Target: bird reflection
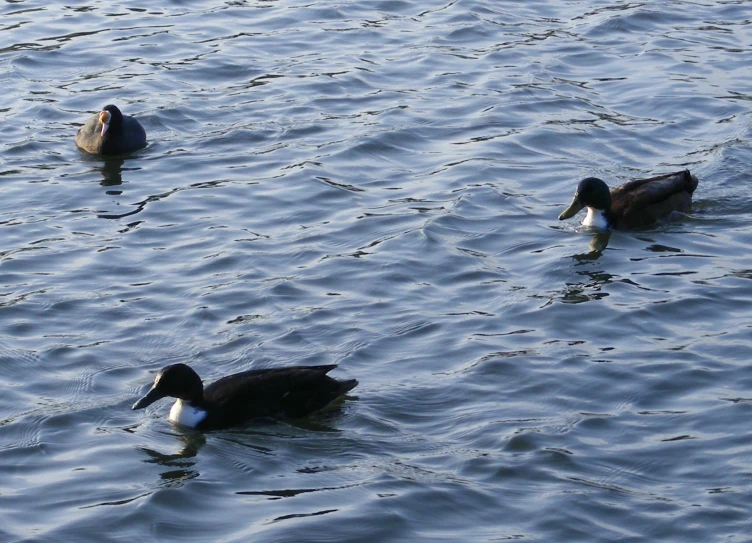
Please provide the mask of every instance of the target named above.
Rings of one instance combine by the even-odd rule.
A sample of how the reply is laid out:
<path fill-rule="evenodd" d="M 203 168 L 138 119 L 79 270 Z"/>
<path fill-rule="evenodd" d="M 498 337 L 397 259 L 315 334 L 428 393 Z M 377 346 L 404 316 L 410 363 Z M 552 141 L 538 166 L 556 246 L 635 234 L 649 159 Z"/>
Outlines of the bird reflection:
<path fill-rule="evenodd" d="M 602 287 L 612 282 L 615 276 L 601 271 L 585 271 L 578 274 L 587 276 L 588 280 L 574 284 L 567 284 L 561 296 L 562 301 L 566 303 L 580 303 L 605 298 L 609 294 L 605 292 L 601 292 Z"/>
<path fill-rule="evenodd" d="M 100 183 L 101 186 L 113 186 L 122 184 L 122 175 L 124 160 L 123 158 L 109 158 L 104 160 L 100 168 L 100 172 L 103 180 Z"/>
<path fill-rule="evenodd" d="M 266 440 L 270 438 L 289 438 L 290 430 L 296 430 L 318 432 L 336 432 L 340 431 L 331 425 L 328 414 L 341 408 L 335 407 L 320 417 L 301 419 L 282 424 L 274 419 L 258 419 L 252 428 L 230 430 L 214 433 L 215 438 L 229 442 L 237 446 L 246 447 L 262 455 L 275 455 L 275 449 L 257 444 L 254 438 L 260 436 Z M 199 472 L 195 469 L 197 452 L 206 444 L 206 437 L 204 433 L 190 429 L 180 428 L 179 433 L 173 435 L 179 439 L 182 445 L 181 449 L 176 453 L 164 453 L 145 447 L 138 447 L 148 458 L 143 462 L 160 465 L 168 469 L 160 473 L 163 485 L 171 487 L 181 486 L 190 480 L 199 476 Z"/>
<path fill-rule="evenodd" d="M 198 477 L 199 473 L 194 469 L 195 463 L 192 459 L 195 458 L 200 448 L 207 442 L 202 432 L 193 432 L 180 434 L 179 436 L 183 446 L 179 452 L 175 454 L 165 454 L 149 448 L 142 447 L 138 448 L 149 457 L 145 462 L 157 464 L 171 469 L 161 473 L 160 476 L 164 483 L 169 486 L 180 486 L 189 480 Z"/>
<path fill-rule="evenodd" d="M 609 230 L 604 232 L 600 232 L 595 234 L 591 240 L 589 247 L 592 253 L 602 253 L 607 247 L 610 239 L 611 233 Z"/>
<path fill-rule="evenodd" d="M 598 232 L 594 234 L 589 244 L 589 252 L 573 255 L 572 258 L 580 262 L 594 261 L 601 258 L 603 251 L 607 248 L 611 233 L 610 231 L 605 231 L 603 232 Z"/>

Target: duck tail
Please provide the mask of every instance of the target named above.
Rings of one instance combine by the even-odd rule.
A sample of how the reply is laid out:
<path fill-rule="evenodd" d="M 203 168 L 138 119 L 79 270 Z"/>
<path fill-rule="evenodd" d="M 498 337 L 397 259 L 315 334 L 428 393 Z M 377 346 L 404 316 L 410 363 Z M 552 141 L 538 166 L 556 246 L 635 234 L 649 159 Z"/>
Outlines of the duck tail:
<path fill-rule="evenodd" d="M 698 185 L 698 178 L 694 175 L 686 168 L 685 173 L 686 190 L 691 194 L 694 192 Z"/>
<path fill-rule="evenodd" d="M 345 394 L 354 388 L 359 384 L 358 380 L 354 379 L 344 381 L 338 381 L 338 392 L 340 396 Z"/>

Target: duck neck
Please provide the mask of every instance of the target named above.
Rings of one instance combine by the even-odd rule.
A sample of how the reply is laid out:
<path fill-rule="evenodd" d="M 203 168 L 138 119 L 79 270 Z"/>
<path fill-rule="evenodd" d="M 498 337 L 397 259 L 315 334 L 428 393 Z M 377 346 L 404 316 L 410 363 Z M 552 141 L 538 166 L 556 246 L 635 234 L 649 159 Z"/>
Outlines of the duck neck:
<path fill-rule="evenodd" d="M 184 426 L 194 428 L 205 419 L 207 415 L 207 411 L 203 408 L 192 403 L 186 400 L 177 399 L 170 411 L 169 419 L 175 423 Z"/>
<path fill-rule="evenodd" d="M 611 224 L 608 211 L 587 206 L 587 214 L 582 223 L 585 226 L 607 229 L 610 228 Z"/>
<path fill-rule="evenodd" d="M 204 404 L 203 391 L 201 391 L 200 394 L 194 394 L 188 398 L 179 398 L 179 400 L 183 402 L 184 405 L 186 405 L 197 408 L 204 408 Z"/>
<path fill-rule="evenodd" d="M 182 394 L 175 396 L 184 402 L 184 404 L 199 408 L 204 407 L 204 390 L 203 383 L 199 377 L 194 374 L 190 380 L 189 378 L 187 386 L 182 390 Z"/>

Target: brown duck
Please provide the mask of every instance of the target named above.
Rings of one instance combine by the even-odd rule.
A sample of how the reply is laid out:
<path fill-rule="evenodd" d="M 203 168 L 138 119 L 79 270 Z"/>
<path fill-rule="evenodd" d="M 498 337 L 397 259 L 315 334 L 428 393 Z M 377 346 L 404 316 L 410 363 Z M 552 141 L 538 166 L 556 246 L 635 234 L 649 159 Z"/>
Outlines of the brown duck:
<path fill-rule="evenodd" d="M 251 370 L 224 377 L 205 387 L 197 373 L 185 364 L 179 363 L 165 367 L 156 375 L 153 385 L 147 394 L 133 405 L 132 409 L 142 409 L 164 397 L 177 398 L 168 416 L 172 422 L 183 426 L 206 430 L 227 428 L 240 425 L 251 419 L 261 417 L 284 418 L 301 418 L 326 407 L 355 387 L 359 382 L 354 379 L 342 381 L 331 378 L 326 374 L 337 367 L 336 365 L 302 366 Z"/>
<path fill-rule="evenodd" d="M 134 117 L 122 114 L 120 110 L 114 105 L 106 105 L 103 110 L 89 119 L 78 131 L 75 138 L 76 145 L 85 152 L 98 155 L 117 155 L 130 153 L 145 147 L 147 142 L 145 132 L 142 126 Z"/>
<path fill-rule="evenodd" d="M 686 212 L 690 210 L 692 195 L 698 184 L 697 178 L 688 171 L 682 171 L 629 182 L 609 191 L 608 187 L 601 179 L 590 177 L 582 180 L 579 184 L 569 207 L 559 215 L 559 220 L 569 219 L 586 206 L 589 210 L 582 225 L 603 228 L 628 229 L 647 226 L 665 218 L 673 212 Z"/>

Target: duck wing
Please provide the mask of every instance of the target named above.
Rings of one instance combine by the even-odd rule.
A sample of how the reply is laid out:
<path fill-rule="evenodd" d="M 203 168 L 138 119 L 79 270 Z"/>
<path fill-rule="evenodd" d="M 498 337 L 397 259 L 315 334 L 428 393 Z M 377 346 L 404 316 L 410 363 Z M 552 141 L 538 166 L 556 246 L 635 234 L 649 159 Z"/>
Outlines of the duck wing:
<path fill-rule="evenodd" d="M 146 134 L 142 125 L 133 116 L 123 115 L 123 128 L 118 151 L 122 153 L 129 153 L 145 147 L 147 143 Z"/>
<path fill-rule="evenodd" d="M 75 144 L 81 149 L 92 154 L 99 154 L 101 150 L 102 139 L 100 135 L 101 129 L 101 125 L 99 122 L 98 115 L 93 115 L 78 131 L 75 138 Z"/>
<path fill-rule="evenodd" d="M 611 211 L 616 223 L 616 228 L 636 228 L 654 223 L 675 211 L 684 212 L 689 210 L 693 193 L 699 180 L 687 170 L 684 171 L 661 175 L 646 179 L 632 181 L 618 187 L 611 191 L 612 204 Z"/>
<path fill-rule="evenodd" d="M 337 367 L 336 365 L 323 365 L 257 370 L 253 370 L 225 377 L 206 387 L 204 391 L 204 401 L 210 412 L 203 427 L 224 427 L 237 425 L 250 419 L 260 417 L 275 417 L 296 418 L 305 416 L 324 407 L 353 388 L 358 384 L 357 380 L 339 381 L 326 375 L 330 371 Z"/>

